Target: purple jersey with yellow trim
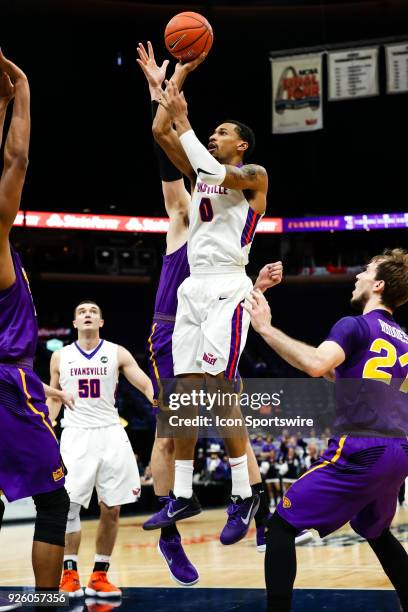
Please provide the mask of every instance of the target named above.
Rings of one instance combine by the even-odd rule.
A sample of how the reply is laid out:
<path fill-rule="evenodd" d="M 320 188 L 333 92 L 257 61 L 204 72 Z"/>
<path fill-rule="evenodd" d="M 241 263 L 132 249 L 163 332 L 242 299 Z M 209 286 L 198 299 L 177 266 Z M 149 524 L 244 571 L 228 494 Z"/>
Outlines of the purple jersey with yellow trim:
<path fill-rule="evenodd" d="M 171 317 L 175 317 L 177 309 L 177 292 L 179 287 L 186 278 L 190 276 L 190 272 L 187 255 L 187 242 L 178 249 L 172 253 L 163 256 L 163 263 L 155 303 L 155 314 L 164 315 Z"/>
<path fill-rule="evenodd" d="M 336 368 L 336 382 L 337 412 L 335 426 L 336 431 L 374 431 L 397 435 L 405 435 L 408 431 L 408 336 L 397 324 L 390 313 L 382 309 L 376 309 L 366 314 L 355 317 L 345 317 L 334 325 L 327 339 L 335 342 L 343 348 L 347 359 Z"/>
<path fill-rule="evenodd" d="M 1 424 L 0 447 L 0 487 L 10 502 L 19 499 L 55 490 L 64 486 L 65 471 L 60 455 L 58 442 L 49 417 L 42 383 L 31 367 L 36 348 L 38 330 L 35 310 L 31 295 L 27 278 L 17 254 L 11 247 L 11 252 L 15 270 L 16 279 L 12 286 L 0 293 L 0 420 Z"/>
<path fill-rule="evenodd" d="M 15 282 L 8 288 L 0 292 L 0 362 L 20 361 L 25 359 L 33 360 L 36 351 L 38 331 L 37 319 L 27 277 L 17 253 L 10 246 L 16 277 Z"/>

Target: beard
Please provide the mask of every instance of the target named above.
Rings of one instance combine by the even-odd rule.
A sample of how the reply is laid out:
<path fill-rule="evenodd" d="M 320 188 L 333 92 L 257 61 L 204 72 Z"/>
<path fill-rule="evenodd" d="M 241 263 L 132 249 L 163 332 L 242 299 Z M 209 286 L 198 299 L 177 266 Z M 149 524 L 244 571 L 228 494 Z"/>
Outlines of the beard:
<path fill-rule="evenodd" d="M 359 295 L 360 296 L 354 298 L 352 297 L 350 301 L 350 304 L 353 309 L 359 312 L 362 312 L 368 300 L 369 299 L 367 294 L 363 292 L 363 293 Z"/>

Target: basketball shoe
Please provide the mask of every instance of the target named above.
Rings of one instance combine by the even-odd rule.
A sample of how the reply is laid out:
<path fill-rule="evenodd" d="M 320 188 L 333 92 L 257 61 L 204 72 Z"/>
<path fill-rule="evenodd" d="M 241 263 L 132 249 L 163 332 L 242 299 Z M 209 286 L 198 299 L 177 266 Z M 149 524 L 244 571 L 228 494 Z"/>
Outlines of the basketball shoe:
<path fill-rule="evenodd" d="M 175 498 L 171 492 L 170 495 L 160 498 L 160 501 L 166 502 L 162 509 L 147 520 L 142 526 L 144 530 L 149 530 L 160 529 L 176 523 L 176 522 L 199 514 L 202 510 L 201 505 L 194 493 L 190 499 L 181 497 Z"/>
<path fill-rule="evenodd" d="M 91 574 L 88 584 L 85 590 L 85 594 L 88 596 L 95 596 L 103 598 L 115 597 L 119 597 L 122 595 L 122 591 L 116 586 L 109 582 L 106 572 L 102 571 L 96 571 Z"/>
<path fill-rule="evenodd" d="M 74 598 L 81 597 L 85 594 L 81 586 L 78 571 L 74 570 L 63 570 L 63 572 L 59 588 L 60 591 L 68 593 L 69 598 Z"/>
<path fill-rule="evenodd" d="M 20 603 L 15 603 L 11 602 L 5 598 L 1 597 L 0 598 L 0 612 L 4 612 L 16 609 L 21 607 L 23 605 Z"/>
<path fill-rule="evenodd" d="M 116 601 L 93 598 L 86 598 L 85 603 L 87 607 L 88 612 L 110 612 L 114 609 L 123 605 L 121 600 Z"/>
<path fill-rule="evenodd" d="M 265 534 L 266 530 L 266 526 L 263 525 L 256 528 L 256 547 L 258 552 L 263 553 L 266 551 L 266 539 Z M 314 539 L 312 532 L 308 530 L 304 530 L 299 532 L 295 539 L 295 545 L 304 544 L 309 541 Z"/>
<path fill-rule="evenodd" d="M 164 559 L 166 561 L 170 574 L 174 581 L 183 586 L 191 586 L 195 584 L 199 581 L 199 575 L 197 570 L 187 557 L 181 543 L 181 539 L 179 535 L 175 535 L 169 538 L 160 537 L 158 544 L 158 551 Z"/>
<path fill-rule="evenodd" d="M 220 535 L 220 540 L 222 544 L 227 545 L 233 544 L 244 538 L 248 531 L 251 521 L 258 509 L 260 501 L 259 496 L 256 494 L 244 500 L 239 496 L 231 496 L 231 502 L 227 509 L 228 519 Z"/>
<path fill-rule="evenodd" d="M 295 543 L 296 545 L 303 544 L 310 541 L 314 539 L 313 533 L 311 531 L 307 530 L 301 530 L 297 535 L 295 539 Z"/>

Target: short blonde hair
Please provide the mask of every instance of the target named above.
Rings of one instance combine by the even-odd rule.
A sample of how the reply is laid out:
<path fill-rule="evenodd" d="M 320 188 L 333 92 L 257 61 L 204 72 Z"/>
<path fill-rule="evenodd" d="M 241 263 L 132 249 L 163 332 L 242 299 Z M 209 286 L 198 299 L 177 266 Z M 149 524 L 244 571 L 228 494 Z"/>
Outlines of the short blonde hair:
<path fill-rule="evenodd" d="M 393 310 L 402 305 L 408 301 L 408 251 L 401 248 L 385 249 L 383 253 L 372 258 L 371 262 L 377 263 L 376 280 L 383 280 L 385 284 L 381 297 L 383 304 Z"/>

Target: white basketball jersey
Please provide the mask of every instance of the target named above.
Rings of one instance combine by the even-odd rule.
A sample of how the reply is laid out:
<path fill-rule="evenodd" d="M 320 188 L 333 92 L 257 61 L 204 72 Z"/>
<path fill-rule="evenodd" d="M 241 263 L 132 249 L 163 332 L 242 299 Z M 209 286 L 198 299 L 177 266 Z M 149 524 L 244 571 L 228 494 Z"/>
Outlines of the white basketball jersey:
<path fill-rule="evenodd" d="M 120 423 L 118 413 L 115 407 L 115 396 L 118 380 L 118 345 L 102 339 L 97 347 L 88 353 L 82 350 L 77 341 L 60 349 L 60 385 L 63 390 L 73 394 L 75 401 L 74 410 L 64 409 L 63 427 L 82 427 L 86 428 L 103 427 Z"/>
<path fill-rule="evenodd" d="M 188 261 L 191 269 L 201 269 L 211 267 L 242 267 L 247 265 L 252 242 L 258 222 L 262 215 L 257 214 L 250 206 L 241 190 L 235 190 L 220 186 L 211 186 L 197 180 L 190 209 L 190 219 L 188 245 Z"/>

